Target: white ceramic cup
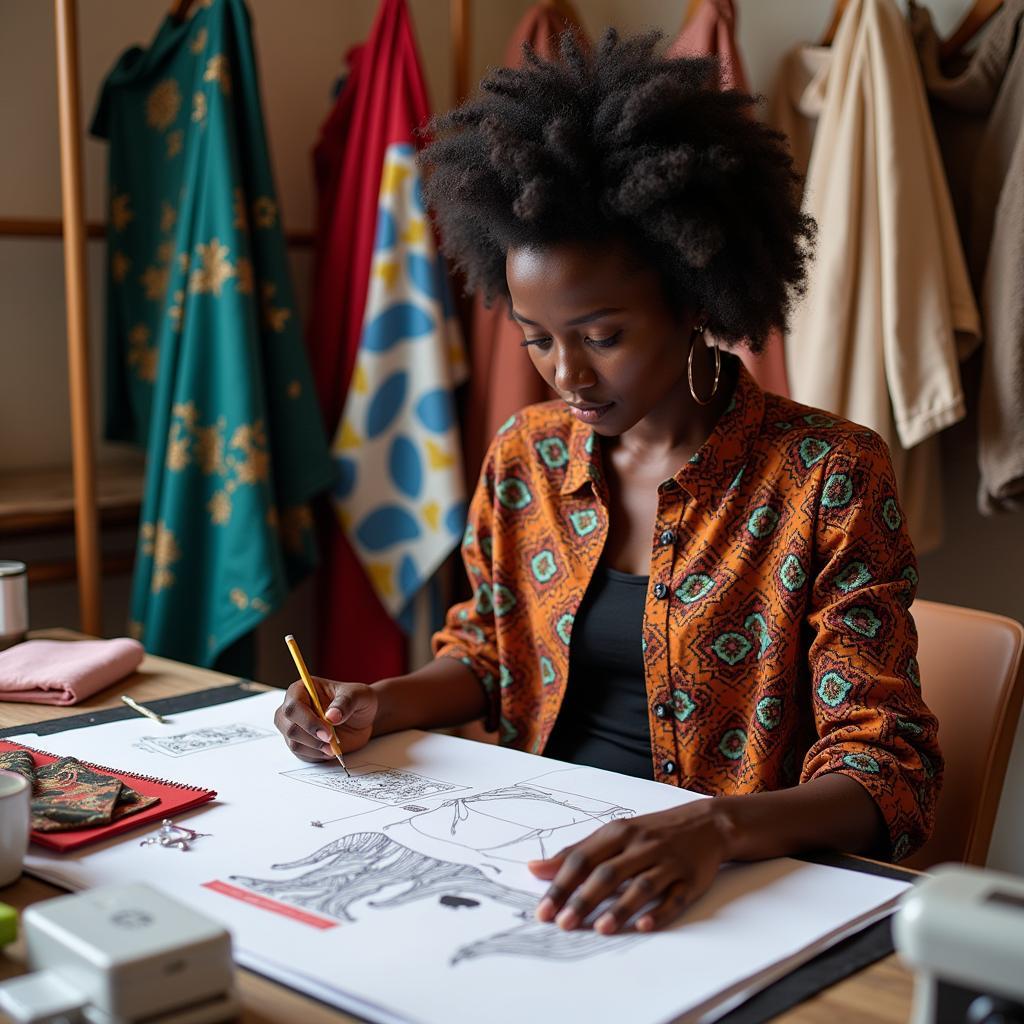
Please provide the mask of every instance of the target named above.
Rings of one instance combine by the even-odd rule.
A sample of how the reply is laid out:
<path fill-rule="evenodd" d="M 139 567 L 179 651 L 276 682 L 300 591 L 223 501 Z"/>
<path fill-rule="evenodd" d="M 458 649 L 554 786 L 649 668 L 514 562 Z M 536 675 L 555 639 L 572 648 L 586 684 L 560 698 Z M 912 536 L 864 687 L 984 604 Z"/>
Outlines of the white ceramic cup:
<path fill-rule="evenodd" d="M 25 777 L 13 772 L 0 770 L 0 887 L 13 883 L 20 877 L 28 844 L 30 817 L 30 785 Z"/>

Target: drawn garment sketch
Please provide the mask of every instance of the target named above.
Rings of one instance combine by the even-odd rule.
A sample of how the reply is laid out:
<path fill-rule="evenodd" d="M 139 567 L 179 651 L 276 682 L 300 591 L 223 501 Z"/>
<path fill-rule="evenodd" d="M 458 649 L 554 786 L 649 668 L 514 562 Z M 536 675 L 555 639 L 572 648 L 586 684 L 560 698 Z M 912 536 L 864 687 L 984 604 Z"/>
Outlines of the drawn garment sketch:
<path fill-rule="evenodd" d="M 215 727 L 206 727 L 186 732 L 162 736 L 144 736 L 135 741 L 135 746 L 148 751 L 174 757 L 179 757 L 225 747 L 239 743 L 263 739 L 277 735 L 274 731 L 240 723 Z"/>
<path fill-rule="evenodd" d="M 189 815 L 185 825 L 213 835 L 187 853 L 140 848 L 144 832 L 82 848 L 72 857 L 31 844 L 25 865 L 34 875 L 76 891 L 139 879 L 230 929 L 234 962 L 345 1012 L 379 1024 L 522 1024 L 524 1011 L 532 1024 L 617 1021 L 639 1024 L 702 1018 L 734 993 L 756 990 L 887 911 L 909 883 L 830 866 L 781 858 L 724 869 L 678 927 L 611 937 L 534 922 L 535 909 L 547 886 L 523 864 L 452 843 L 471 839 L 450 802 L 437 838 L 418 832 L 408 821 L 448 801 L 480 794 L 515 795 L 513 800 L 464 801 L 469 819 L 503 808 L 492 835 L 479 831 L 471 840 L 487 849 L 516 837 L 497 830 L 512 821 L 520 836 L 540 827 L 571 826 L 540 841 L 552 848 L 576 827 L 598 828 L 614 816 L 655 814 L 705 798 L 669 786 L 435 733 L 395 733 L 375 738 L 364 752 L 346 752 L 350 770 L 381 766 L 464 789 L 392 804 L 360 799 L 298 782 L 284 774 L 315 766 L 297 760 L 272 725 L 282 694 L 273 690 L 219 706 L 178 713 L 165 728 L 138 717 L 45 735 L 23 734 L 17 741 L 62 756 L 217 790 L 219 797 Z M 176 734 L 239 736 L 237 725 L 273 735 L 175 759 L 135 746 L 145 736 L 169 739 Z M 317 829 L 310 820 L 343 816 L 348 820 Z"/>
<path fill-rule="evenodd" d="M 646 938 L 635 933 L 606 937 L 587 930 L 563 931 L 555 925 L 541 925 L 532 920 L 537 896 L 490 880 L 477 867 L 440 860 L 405 847 L 380 833 L 364 832 L 347 835 L 294 862 L 271 865 L 273 870 L 283 871 L 313 865 L 314 869 L 295 877 L 264 879 L 233 875 L 230 880 L 264 895 L 304 909 L 351 922 L 358 920 L 353 908 L 362 901 L 374 912 L 436 897 L 442 905 L 464 914 L 484 898 L 509 909 L 518 923 L 510 929 L 475 940 L 456 949 L 449 961 L 452 967 L 462 961 L 494 955 L 508 955 L 574 961 L 622 949 Z"/>
<path fill-rule="evenodd" d="M 523 863 L 552 856 L 560 850 L 584 838 L 606 822 L 634 816 L 633 809 L 545 785 L 546 780 L 570 782 L 573 772 L 569 771 L 551 773 L 525 782 L 465 797 L 446 800 L 437 807 L 385 828 L 388 832 L 406 825 L 422 835 L 483 853 L 492 858 Z"/>
<path fill-rule="evenodd" d="M 452 966 L 462 961 L 497 955 L 534 957 L 550 961 L 578 961 L 598 955 L 619 952 L 644 940 L 638 933 L 625 933 L 614 936 L 606 936 L 589 929 L 564 932 L 555 925 L 530 921 L 516 927 L 467 944 L 456 951 L 451 961 Z"/>
<path fill-rule="evenodd" d="M 333 765 L 316 766 L 281 773 L 283 777 L 328 789 L 333 791 L 390 805 L 399 805 L 411 801 L 424 799 L 439 794 L 461 790 L 467 787 L 442 782 L 402 770 L 374 764 L 365 764 L 350 769 L 351 773 L 348 777 L 340 768 Z"/>

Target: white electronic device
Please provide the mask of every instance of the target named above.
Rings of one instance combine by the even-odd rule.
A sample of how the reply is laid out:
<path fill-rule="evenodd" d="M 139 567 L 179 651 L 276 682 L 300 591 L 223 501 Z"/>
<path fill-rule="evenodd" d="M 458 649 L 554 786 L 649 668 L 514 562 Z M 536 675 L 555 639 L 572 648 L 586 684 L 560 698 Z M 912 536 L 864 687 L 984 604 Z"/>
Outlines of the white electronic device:
<path fill-rule="evenodd" d="M 996 1024 L 1024 1023 L 1024 878 L 971 867 L 947 865 L 938 868 L 903 895 L 893 926 L 896 950 L 916 972 L 912 1024 Z"/>
<path fill-rule="evenodd" d="M 147 885 L 136 883 L 106 886 L 41 902 L 24 911 L 22 922 L 30 969 L 35 972 L 0 984 L 0 1008 L 19 1024 L 61 1024 L 81 1021 L 90 1024 L 210 1024 L 235 1018 L 239 1008 L 235 997 L 230 935 L 220 924 Z"/>

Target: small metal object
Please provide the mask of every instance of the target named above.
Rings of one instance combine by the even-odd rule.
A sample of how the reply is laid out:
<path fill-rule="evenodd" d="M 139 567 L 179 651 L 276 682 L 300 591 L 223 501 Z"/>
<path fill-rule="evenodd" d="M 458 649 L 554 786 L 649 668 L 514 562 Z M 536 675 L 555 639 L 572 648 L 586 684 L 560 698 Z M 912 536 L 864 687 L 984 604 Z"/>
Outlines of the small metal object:
<path fill-rule="evenodd" d="M 694 401 L 703 406 L 710 404 L 717 392 L 720 380 L 721 366 L 721 353 L 717 340 L 713 344 L 715 364 L 713 385 L 707 398 L 700 397 L 694 388 L 693 369 L 693 356 L 696 340 L 698 335 L 703 339 L 706 324 L 699 323 L 694 326 L 691 334 L 689 354 L 687 364 L 687 373 L 689 389 Z"/>
<path fill-rule="evenodd" d="M 163 819 L 160 829 L 157 834 L 140 841 L 139 846 L 158 846 L 177 849 L 183 852 L 190 850 L 191 845 L 196 839 L 210 836 L 210 833 L 201 833 L 183 826 L 177 825 L 170 819 Z"/>
<path fill-rule="evenodd" d="M 24 640 L 28 627 L 27 568 L 25 562 L 0 560 L 0 651 Z"/>

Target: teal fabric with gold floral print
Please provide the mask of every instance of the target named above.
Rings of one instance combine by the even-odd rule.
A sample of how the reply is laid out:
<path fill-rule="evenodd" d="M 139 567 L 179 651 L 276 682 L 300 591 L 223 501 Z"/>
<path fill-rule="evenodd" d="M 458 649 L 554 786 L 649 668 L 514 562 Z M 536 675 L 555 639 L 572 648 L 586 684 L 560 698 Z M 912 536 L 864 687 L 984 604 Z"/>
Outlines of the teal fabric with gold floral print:
<path fill-rule="evenodd" d="M 123 55 L 104 84 L 92 132 L 109 140 L 109 187 L 106 436 L 145 447 L 147 468 L 132 595 L 132 629 L 151 652 L 207 666 L 283 602 L 289 588 L 314 565 L 315 557 L 308 500 L 331 484 L 334 476 L 298 322 L 263 123 L 248 12 L 242 0 L 205 0 L 182 25 L 166 19 L 149 49 L 133 48 Z"/>

